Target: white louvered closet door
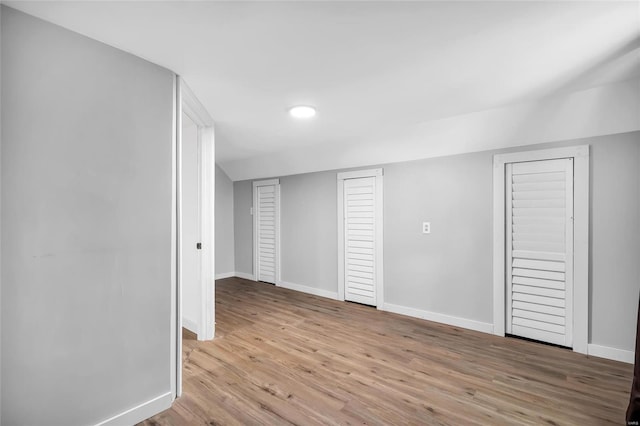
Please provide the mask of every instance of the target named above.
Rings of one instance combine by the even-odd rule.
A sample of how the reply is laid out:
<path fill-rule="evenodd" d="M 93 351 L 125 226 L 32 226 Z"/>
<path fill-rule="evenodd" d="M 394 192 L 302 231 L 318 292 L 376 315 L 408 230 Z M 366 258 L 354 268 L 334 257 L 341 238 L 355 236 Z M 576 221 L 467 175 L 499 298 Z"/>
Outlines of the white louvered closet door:
<path fill-rule="evenodd" d="M 257 218 L 257 280 L 274 284 L 276 283 L 276 228 L 277 224 L 276 219 L 276 185 L 257 186 L 257 206 L 256 210 Z"/>
<path fill-rule="evenodd" d="M 507 333 L 567 347 L 572 347 L 573 303 L 573 158 L 507 164 L 506 174 L 507 184 L 506 198 L 507 246 Z"/>
<path fill-rule="evenodd" d="M 376 221 L 375 213 L 376 209 L 376 177 L 364 177 L 366 178 L 345 179 L 344 184 L 344 251 L 345 255 L 344 266 L 345 300 L 376 306 L 376 270 L 375 259 L 376 241 L 375 237 Z"/>

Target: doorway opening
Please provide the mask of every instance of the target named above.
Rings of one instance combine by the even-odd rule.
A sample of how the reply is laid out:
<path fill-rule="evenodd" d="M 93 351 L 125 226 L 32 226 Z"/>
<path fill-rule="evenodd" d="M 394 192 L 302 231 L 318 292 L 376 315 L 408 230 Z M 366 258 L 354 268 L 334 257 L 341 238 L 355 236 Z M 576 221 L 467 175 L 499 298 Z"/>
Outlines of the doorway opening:
<path fill-rule="evenodd" d="M 182 394 L 182 350 L 183 326 L 195 334 L 198 340 L 212 340 L 215 333 L 214 225 L 215 157 L 213 120 L 181 77 L 177 76 L 175 80 L 175 123 L 174 166 L 174 194 L 172 259 L 174 267 L 171 315 L 173 324 L 172 331 L 171 365 L 176 369 L 171 378 L 171 387 L 175 398 Z"/>

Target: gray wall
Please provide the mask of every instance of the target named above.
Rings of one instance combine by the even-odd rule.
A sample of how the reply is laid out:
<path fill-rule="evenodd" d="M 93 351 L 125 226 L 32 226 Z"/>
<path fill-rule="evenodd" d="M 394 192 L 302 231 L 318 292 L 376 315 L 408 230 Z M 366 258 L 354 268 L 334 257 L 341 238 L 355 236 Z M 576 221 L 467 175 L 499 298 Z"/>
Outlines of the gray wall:
<path fill-rule="evenodd" d="M 253 202 L 252 197 L 252 181 L 238 181 L 233 183 L 234 197 L 234 255 L 235 271 L 243 273 L 252 274 L 253 266 L 253 227 L 252 218 L 250 211 Z"/>
<path fill-rule="evenodd" d="M 635 132 L 572 141 L 390 164 L 384 166 L 384 257 L 385 302 L 492 324 L 492 157 L 496 153 L 586 144 L 591 145 L 591 230 L 592 258 L 590 291 L 591 343 L 633 351 L 640 275 L 640 192 L 640 133 Z M 281 178 L 282 280 L 337 292 L 336 171 L 290 176 Z M 251 274 L 252 268 L 251 181 L 235 182 L 236 271 Z M 421 234 L 422 221 L 431 221 L 432 234 Z"/>
<path fill-rule="evenodd" d="M 170 391 L 170 323 L 172 87 L 172 73 L 133 56 L 3 6 L 2 17 L 2 154 L 1 158 L 2 250 L 2 422 L 11 425 L 83 425 L 96 423 Z"/>
<path fill-rule="evenodd" d="M 281 262 L 282 266 L 281 277 L 283 281 L 331 291 L 337 291 L 337 215 L 336 180 L 335 173 L 323 172 L 292 176 L 281 178 Z"/>
<path fill-rule="evenodd" d="M 634 347 L 638 293 L 640 286 L 640 132 L 599 139 L 598 143 L 592 143 L 591 182 L 591 241 L 590 336 L 593 343 L 633 351 Z"/>
<path fill-rule="evenodd" d="M 215 171 L 215 275 L 235 272 L 234 255 L 234 192 L 233 183 L 220 167 L 216 164 Z"/>
<path fill-rule="evenodd" d="M 478 153 L 388 165 L 384 167 L 384 248 L 385 302 L 492 324 L 492 153 Z M 422 234 L 423 221 L 431 222 L 431 234 Z"/>

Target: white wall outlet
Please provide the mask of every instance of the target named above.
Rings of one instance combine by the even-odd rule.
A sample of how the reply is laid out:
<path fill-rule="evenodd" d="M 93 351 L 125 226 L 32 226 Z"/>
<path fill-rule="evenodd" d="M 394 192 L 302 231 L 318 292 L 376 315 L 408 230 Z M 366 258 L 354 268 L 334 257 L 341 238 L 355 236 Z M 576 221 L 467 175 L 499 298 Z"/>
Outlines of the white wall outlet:
<path fill-rule="evenodd" d="M 429 234 L 430 232 L 430 222 L 423 222 L 422 227 L 422 232 L 425 234 Z"/>

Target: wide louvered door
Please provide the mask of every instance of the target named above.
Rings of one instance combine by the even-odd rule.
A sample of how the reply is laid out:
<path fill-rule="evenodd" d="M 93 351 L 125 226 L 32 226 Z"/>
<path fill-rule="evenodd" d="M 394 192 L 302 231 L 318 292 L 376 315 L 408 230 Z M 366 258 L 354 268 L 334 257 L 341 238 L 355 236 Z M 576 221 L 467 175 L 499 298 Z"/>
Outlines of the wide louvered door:
<path fill-rule="evenodd" d="M 375 231 L 376 181 L 374 177 L 346 179 L 344 183 L 344 242 L 345 264 L 344 268 L 345 300 L 376 306 L 375 251 L 376 250 Z"/>
<path fill-rule="evenodd" d="M 550 343 L 571 347 L 572 343 L 573 259 L 573 159 L 568 159 L 552 160 L 507 164 L 506 174 L 507 184 L 506 198 L 507 213 L 507 333 Z"/>
<path fill-rule="evenodd" d="M 257 193 L 257 277 L 258 281 L 262 281 L 275 284 L 276 280 L 276 212 L 277 205 L 276 200 L 276 185 L 270 185 L 266 186 L 257 186 Z"/>

